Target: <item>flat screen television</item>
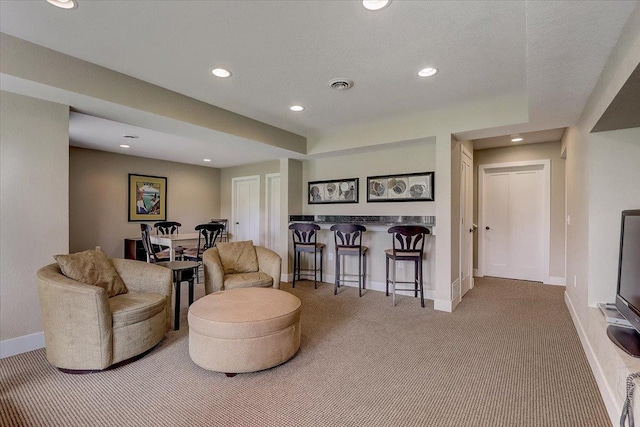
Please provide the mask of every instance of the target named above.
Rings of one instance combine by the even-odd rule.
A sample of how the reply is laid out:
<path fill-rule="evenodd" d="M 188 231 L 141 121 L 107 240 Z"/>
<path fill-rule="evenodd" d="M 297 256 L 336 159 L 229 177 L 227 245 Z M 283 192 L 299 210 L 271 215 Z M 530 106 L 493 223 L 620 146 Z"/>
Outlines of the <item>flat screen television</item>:
<path fill-rule="evenodd" d="M 622 216 L 618 273 L 616 301 L 616 309 L 630 322 L 634 329 L 611 325 L 607 329 L 607 334 L 612 341 L 626 352 L 635 357 L 640 357 L 640 210 L 626 210 L 622 212 Z"/>

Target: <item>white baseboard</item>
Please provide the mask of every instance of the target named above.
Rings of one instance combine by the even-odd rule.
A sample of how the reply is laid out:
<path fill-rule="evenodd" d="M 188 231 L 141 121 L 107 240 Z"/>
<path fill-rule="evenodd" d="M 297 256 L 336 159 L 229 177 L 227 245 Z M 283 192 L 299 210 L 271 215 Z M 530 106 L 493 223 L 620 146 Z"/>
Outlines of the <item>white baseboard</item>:
<path fill-rule="evenodd" d="M 293 278 L 293 274 L 291 273 L 281 273 L 281 282 L 291 282 Z"/>
<path fill-rule="evenodd" d="M 551 285 L 560 286 L 564 286 L 566 285 L 566 281 L 564 277 L 549 276 L 547 281 L 544 282 L 544 284 Z"/>
<path fill-rule="evenodd" d="M 377 282 L 367 281 L 365 285 L 366 285 L 366 290 L 370 290 L 380 292 L 386 292 L 386 282 Z M 434 290 L 428 289 L 424 289 L 424 298 L 427 300 L 434 300 L 434 296 L 435 294 Z M 325 274 L 323 278 L 323 282 L 331 284 L 335 283 L 335 275 Z M 357 288 L 358 284 L 354 282 L 342 283 L 340 287 L 345 286 Z M 292 282 L 293 275 L 291 274 L 288 282 Z"/>
<path fill-rule="evenodd" d="M 0 359 L 1 359 L 19 354 L 45 347 L 44 333 L 42 332 L 32 334 L 7 340 L 0 341 Z"/>
<path fill-rule="evenodd" d="M 622 407 L 618 403 L 613 391 L 609 386 L 605 378 L 602 368 L 588 339 L 582 324 L 581 323 L 568 294 L 564 292 L 564 300 L 577 331 L 580 340 L 595 378 L 609 416 L 613 426 L 618 425 L 620 415 L 622 412 Z"/>
<path fill-rule="evenodd" d="M 473 276 L 476 277 L 482 277 L 484 276 L 480 273 L 479 269 L 473 269 Z"/>

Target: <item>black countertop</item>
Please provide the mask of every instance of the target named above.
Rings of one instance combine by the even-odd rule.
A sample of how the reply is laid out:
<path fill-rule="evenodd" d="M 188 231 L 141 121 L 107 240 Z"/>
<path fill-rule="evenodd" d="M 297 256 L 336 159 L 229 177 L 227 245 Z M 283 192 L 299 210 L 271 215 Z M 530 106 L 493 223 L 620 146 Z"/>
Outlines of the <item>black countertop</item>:
<path fill-rule="evenodd" d="M 435 226 L 435 216 L 389 216 L 367 215 L 289 215 L 289 222 L 312 222 L 322 224 L 353 223 L 365 225 L 412 225 Z"/>

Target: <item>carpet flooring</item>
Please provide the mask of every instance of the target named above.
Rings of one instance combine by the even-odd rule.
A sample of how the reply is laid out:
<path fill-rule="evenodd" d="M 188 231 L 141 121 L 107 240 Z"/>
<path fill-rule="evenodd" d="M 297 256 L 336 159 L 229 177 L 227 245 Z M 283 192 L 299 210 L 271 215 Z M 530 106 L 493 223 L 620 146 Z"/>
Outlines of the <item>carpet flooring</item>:
<path fill-rule="evenodd" d="M 367 291 L 360 299 L 356 288 L 342 287 L 335 297 L 332 285 L 323 284 L 315 291 L 311 282 L 299 282 L 294 290 L 285 282 L 282 288 L 297 295 L 303 302 L 301 349 L 289 362 L 271 369 L 227 378 L 224 374 L 205 371 L 189 360 L 186 309 L 182 313 L 181 330 L 169 332 L 164 340 L 144 358 L 116 369 L 85 375 L 66 375 L 47 364 L 44 348 L 0 360 L 0 426 L 481 426 L 571 426 L 590 427 L 611 426 L 605 408 L 563 299 L 564 288 L 503 279 L 479 278 L 454 313 L 435 312 L 431 301 L 422 309 L 418 299 L 401 295 L 395 308 L 391 306 L 391 298 L 379 292 Z"/>

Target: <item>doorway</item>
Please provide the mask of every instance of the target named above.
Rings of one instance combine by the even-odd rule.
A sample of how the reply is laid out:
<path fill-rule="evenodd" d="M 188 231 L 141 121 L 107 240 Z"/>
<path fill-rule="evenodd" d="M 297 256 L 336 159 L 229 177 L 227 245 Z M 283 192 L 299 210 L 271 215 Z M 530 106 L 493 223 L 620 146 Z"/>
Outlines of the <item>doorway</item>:
<path fill-rule="evenodd" d="M 543 282 L 547 282 L 549 275 L 550 192 L 550 160 L 545 160 L 482 165 L 479 168 L 479 250 L 479 275 Z"/>
<path fill-rule="evenodd" d="M 260 245 L 260 176 L 248 176 L 242 177 L 232 178 L 232 220 L 233 240 L 238 241 L 252 240 L 255 245 Z"/>

